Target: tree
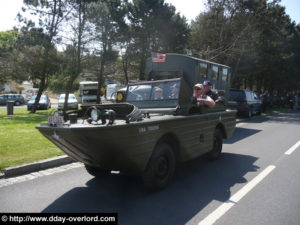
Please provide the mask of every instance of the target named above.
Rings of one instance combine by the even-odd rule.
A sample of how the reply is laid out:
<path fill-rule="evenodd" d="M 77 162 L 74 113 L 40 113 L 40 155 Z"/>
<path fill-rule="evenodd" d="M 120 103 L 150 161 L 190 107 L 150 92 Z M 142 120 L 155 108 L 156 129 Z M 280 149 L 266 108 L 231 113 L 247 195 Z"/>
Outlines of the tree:
<path fill-rule="evenodd" d="M 69 6 L 71 9 L 71 16 L 67 19 L 71 21 L 71 36 L 69 32 L 67 36 L 72 37 L 68 40 L 71 44 L 68 45 L 66 50 L 64 53 L 64 65 L 63 69 L 64 73 L 68 78 L 66 87 L 64 107 L 63 111 L 66 112 L 68 103 L 68 97 L 70 92 L 73 88 L 74 82 L 79 76 L 82 70 L 82 59 L 83 55 L 84 47 L 87 41 L 85 35 L 86 31 L 87 19 L 87 13 L 88 5 L 90 1 L 84 0 L 79 0 L 75 1 L 69 1 Z"/>
<path fill-rule="evenodd" d="M 293 53 L 291 46 L 291 42 L 293 34 L 293 26 L 283 7 L 279 5 L 277 0 L 271 1 L 260 1 L 224 0 L 220 1 L 214 0 L 207 0 L 208 11 L 201 13 L 191 25 L 192 32 L 191 33 L 190 46 L 195 56 L 209 60 L 213 60 L 223 64 L 229 64 L 232 68 L 232 74 L 233 86 L 253 89 L 254 87 L 260 92 L 262 89 L 277 90 L 283 89 L 283 81 L 286 77 L 288 72 L 287 67 Z"/>
<path fill-rule="evenodd" d="M 189 34 L 188 26 L 185 18 L 181 18 L 179 14 L 175 14 L 175 8 L 171 5 L 164 3 L 164 0 L 134 0 L 128 4 L 128 20 L 130 21 L 130 25 L 133 32 L 134 45 L 136 50 L 136 57 L 140 60 L 139 65 L 139 80 L 145 80 L 145 70 L 146 58 L 150 55 L 151 51 L 164 52 L 169 51 L 174 52 L 183 53 L 186 46 Z"/>
<path fill-rule="evenodd" d="M 35 85 L 39 86 L 43 77 L 43 71 L 45 71 L 45 77 L 44 86 L 47 87 L 49 81 L 50 75 L 55 74 L 58 68 L 59 59 L 54 44 L 48 50 L 48 57 L 46 70 L 45 68 L 44 53 L 45 49 L 45 45 L 47 45 L 47 41 L 48 37 L 44 32 L 43 34 L 43 29 L 30 27 L 23 27 L 20 33 L 16 42 L 16 48 L 12 55 L 15 58 L 11 61 L 15 63 L 14 64 L 16 73 L 21 73 L 25 76 L 27 80 L 32 80 Z"/>
<path fill-rule="evenodd" d="M 11 56 L 11 52 L 13 52 L 15 47 L 16 39 L 17 41 L 18 32 L 15 30 L 10 30 L 12 31 L 0 32 L 0 84 L 6 83 L 9 80 L 21 80 L 24 78 L 19 76 L 14 76 L 17 74 L 13 72 L 13 71 L 15 67 L 13 65 L 11 60 L 13 59 Z"/>
<path fill-rule="evenodd" d="M 39 89 L 32 112 L 34 113 L 39 102 L 41 96 L 46 87 L 46 82 L 51 74 L 49 59 L 51 58 L 51 50 L 52 50 L 58 34 L 60 24 L 61 24 L 64 18 L 65 14 L 67 14 L 66 8 L 65 1 L 61 0 L 46 0 L 48 1 L 40 0 L 24 0 L 24 3 L 27 7 L 22 10 L 26 11 L 30 11 L 32 15 L 37 16 L 39 21 L 39 25 L 45 34 L 45 38 L 42 45 L 39 53 L 41 54 L 41 59 L 40 78 Z M 19 15 L 20 20 L 24 22 L 27 26 L 32 28 L 36 26 L 30 19 L 29 21 L 25 18 Z"/>
<path fill-rule="evenodd" d="M 92 2 L 89 6 L 89 21 L 94 25 L 93 30 L 94 43 L 100 47 L 94 50 L 93 54 L 98 55 L 100 59 L 98 77 L 97 103 L 101 102 L 100 96 L 101 94 L 101 88 L 103 85 L 103 77 L 106 63 L 111 59 L 117 58 L 113 49 L 113 47 L 117 42 L 119 27 L 119 21 L 122 20 L 123 14 L 121 13 L 122 11 L 121 1 L 118 0 L 114 1 L 110 1 L 108 2 L 104 1 Z"/>

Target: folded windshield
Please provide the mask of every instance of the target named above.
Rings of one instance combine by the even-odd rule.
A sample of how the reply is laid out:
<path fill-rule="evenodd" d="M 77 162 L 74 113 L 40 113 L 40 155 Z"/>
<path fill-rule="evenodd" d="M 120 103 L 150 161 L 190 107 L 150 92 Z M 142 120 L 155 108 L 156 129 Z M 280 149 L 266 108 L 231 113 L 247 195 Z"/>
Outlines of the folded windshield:
<path fill-rule="evenodd" d="M 150 84 L 140 84 L 130 85 L 128 88 L 127 101 L 134 101 L 155 100 L 161 100 L 174 99 L 178 99 L 180 85 L 180 81 L 178 80 L 179 81 L 163 82 L 157 82 Z"/>

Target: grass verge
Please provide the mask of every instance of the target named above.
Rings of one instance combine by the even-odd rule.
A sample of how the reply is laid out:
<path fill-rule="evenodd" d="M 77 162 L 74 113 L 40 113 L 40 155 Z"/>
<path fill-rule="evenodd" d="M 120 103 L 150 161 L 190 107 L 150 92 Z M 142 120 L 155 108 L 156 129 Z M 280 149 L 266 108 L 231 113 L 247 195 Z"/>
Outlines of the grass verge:
<path fill-rule="evenodd" d="M 49 114 L 55 109 L 37 111 L 35 114 L 31 114 L 24 108 L 14 108 L 14 115 L 7 115 L 6 109 L 0 109 L 0 169 L 2 172 L 4 168 L 30 163 L 52 157 L 63 155 L 64 153 L 58 149 L 55 145 L 43 136 L 35 127 L 37 125 L 43 122 L 46 122 Z"/>

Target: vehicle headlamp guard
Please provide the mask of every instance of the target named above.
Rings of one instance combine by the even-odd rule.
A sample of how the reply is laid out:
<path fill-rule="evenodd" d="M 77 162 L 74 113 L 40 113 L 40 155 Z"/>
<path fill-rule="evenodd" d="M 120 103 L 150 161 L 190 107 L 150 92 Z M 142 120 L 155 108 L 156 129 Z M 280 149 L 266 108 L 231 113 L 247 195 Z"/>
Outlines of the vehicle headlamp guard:
<path fill-rule="evenodd" d="M 87 109 L 86 114 L 90 112 L 90 116 L 87 120 L 88 123 L 92 123 L 92 121 L 96 122 L 98 125 L 98 121 L 101 120 L 102 124 L 102 125 L 106 124 L 106 119 L 108 119 L 108 124 L 111 125 L 113 124 L 116 118 L 116 113 L 115 111 L 110 109 L 106 110 L 100 109 L 95 106 L 93 106 Z M 95 115 L 92 115 L 93 114 Z"/>

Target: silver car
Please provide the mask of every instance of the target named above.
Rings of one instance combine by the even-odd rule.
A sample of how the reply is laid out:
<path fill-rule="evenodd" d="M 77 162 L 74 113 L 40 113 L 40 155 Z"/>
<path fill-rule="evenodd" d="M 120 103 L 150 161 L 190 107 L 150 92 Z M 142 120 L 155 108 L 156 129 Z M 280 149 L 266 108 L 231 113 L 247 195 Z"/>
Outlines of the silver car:
<path fill-rule="evenodd" d="M 39 102 L 37 106 L 37 109 L 46 109 L 46 110 L 50 108 L 51 108 L 51 104 L 50 100 L 47 95 L 41 95 Z M 29 101 L 28 101 L 27 105 L 27 109 L 28 111 L 32 109 L 34 105 L 36 97 L 37 97 L 35 94 L 34 97 L 33 95 Z"/>
<path fill-rule="evenodd" d="M 78 108 L 78 102 L 74 94 L 69 94 L 68 98 L 68 102 L 67 109 L 73 109 L 77 110 Z M 65 94 L 61 94 L 59 98 L 58 105 L 58 109 L 62 110 L 64 107 L 65 98 Z"/>

